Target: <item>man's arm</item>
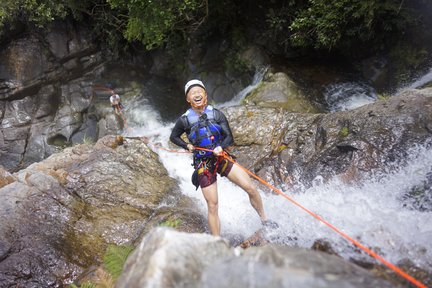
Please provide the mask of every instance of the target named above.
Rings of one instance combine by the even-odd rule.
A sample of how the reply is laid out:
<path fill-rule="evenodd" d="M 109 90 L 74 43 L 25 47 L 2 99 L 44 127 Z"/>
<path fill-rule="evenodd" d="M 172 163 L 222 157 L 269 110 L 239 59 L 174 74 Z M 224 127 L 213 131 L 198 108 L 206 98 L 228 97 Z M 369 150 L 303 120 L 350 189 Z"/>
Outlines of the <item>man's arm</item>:
<path fill-rule="evenodd" d="M 188 150 L 188 147 L 186 146 L 189 144 L 181 139 L 181 135 L 185 132 L 184 121 L 183 122 L 181 117 L 180 117 L 175 124 L 170 136 L 170 140 L 175 144 L 187 150 Z"/>

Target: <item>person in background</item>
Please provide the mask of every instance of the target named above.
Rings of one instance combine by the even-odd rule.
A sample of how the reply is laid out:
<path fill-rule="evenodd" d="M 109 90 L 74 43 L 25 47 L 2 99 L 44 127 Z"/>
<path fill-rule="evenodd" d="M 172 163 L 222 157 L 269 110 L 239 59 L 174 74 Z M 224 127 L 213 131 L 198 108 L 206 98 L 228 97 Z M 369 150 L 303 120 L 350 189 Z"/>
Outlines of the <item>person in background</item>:
<path fill-rule="evenodd" d="M 176 122 L 171 134 L 170 139 L 173 143 L 193 153 L 193 165 L 195 169 L 194 173 L 192 177 L 192 181 L 196 187 L 200 186 L 204 197 L 207 203 L 208 213 L 208 223 L 210 231 L 212 235 L 220 235 L 221 226 L 218 211 L 218 198 L 217 173 L 228 178 L 228 179 L 242 188 L 248 195 L 252 206 L 258 214 L 264 227 L 277 228 L 277 223 L 267 219 L 263 206 L 262 199 L 259 193 L 248 174 L 237 164 L 230 161 L 224 156 L 224 149 L 234 144 L 232 133 L 225 115 L 219 110 L 207 104 L 207 95 L 205 85 L 199 80 L 195 79 L 186 83 L 184 92 L 186 96 L 186 100 L 191 106 Z M 182 133 L 186 133 L 190 143 L 185 142 L 181 137 Z M 196 147 L 205 148 L 213 152 L 196 149 Z"/>
<path fill-rule="evenodd" d="M 113 91 L 115 90 L 111 90 L 110 102 L 113 109 L 118 116 L 123 108 L 123 106 L 121 102 L 120 96 Z"/>

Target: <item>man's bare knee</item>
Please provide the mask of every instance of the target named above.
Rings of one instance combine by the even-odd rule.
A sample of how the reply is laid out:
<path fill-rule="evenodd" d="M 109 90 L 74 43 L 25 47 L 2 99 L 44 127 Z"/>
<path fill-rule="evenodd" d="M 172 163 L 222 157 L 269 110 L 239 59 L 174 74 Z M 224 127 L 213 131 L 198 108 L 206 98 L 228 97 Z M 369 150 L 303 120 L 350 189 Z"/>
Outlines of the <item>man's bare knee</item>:
<path fill-rule="evenodd" d="M 217 214 L 218 212 L 218 203 L 208 203 L 208 212 L 211 214 Z"/>
<path fill-rule="evenodd" d="M 256 188 L 253 184 L 248 184 L 250 185 L 246 185 L 242 188 L 251 196 L 254 196 L 258 194 L 258 192 Z"/>

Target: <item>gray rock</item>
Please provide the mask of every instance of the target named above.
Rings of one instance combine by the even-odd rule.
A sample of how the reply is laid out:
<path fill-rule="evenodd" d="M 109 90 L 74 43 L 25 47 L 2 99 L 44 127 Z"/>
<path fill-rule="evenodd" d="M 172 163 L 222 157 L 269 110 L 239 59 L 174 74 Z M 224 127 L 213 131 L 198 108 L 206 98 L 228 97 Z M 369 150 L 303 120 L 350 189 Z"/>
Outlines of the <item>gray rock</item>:
<path fill-rule="evenodd" d="M 31 33 L 26 37 L 11 40 L 5 44 L 0 55 L 0 97 L 1 103 L 0 124 L 0 134 L 5 134 L 4 141 L 0 143 L 0 160 L 6 169 L 13 171 L 21 169 L 34 162 L 45 158 L 57 150 L 58 146 L 68 144 L 74 134 L 87 129 L 83 121 L 92 103 L 91 85 L 93 80 L 100 75 L 102 64 L 107 60 L 100 51 L 96 51 L 87 28 L 69 23 L 56 21 L 46 27 L 41 34 L 36 36 Z M 28 141 L 23 145 L 13 145 L 14 142 L 24 141 Z M 9 134 L 16 133 L 15 137 Z M 75 139 L 82 138 L 78 135 Z M 30 148 L 36 148 L 33 152 Z M 47 128 L 51 129 L 48 133 Z"/>
<path fill-rule="evenodd" d="M 213 265 L 207 266 L 203 275 L 199 287 L 309 287 L 330 287 L 334 288 L 339 287 L 357 287 L 362 288 L 371 287 L 395 287 L 392 283 L 377 278 L 369 272 L 353 264 L 346 262 L 342 258 L 319 252 L 304 249 L 279 246 L 271 244 L 266 246 L 257 248 L 253 247 L 248 249 L 239 257 L 218 261 Z"/>
<path fill-rule="evenodd" d="M 100 139 L 95 145 L 77 145 L 52 155 L 40 163 L 35 163 L 13 175 L 4 172 L 0 178 L 0 252 L 0 287 L 18 286 L 31 287 L 57 287 L 62 286 L 76 278 L 84 269 L 100 261 L 108 244 L 130 244 L 141 239 L 142 233 L 168 219 L 179 219 L 181 223 L 178 228 L 193 232 L 202 232 L 204 220 L 197 213 L 193 202 L 185 200 L 178 190 L 177 183 L 170 178 L 156 155 L 141 140 L 127 140 L 120 143 L 114 135 Z"/>
<path fill-rule="evenodd" d="M 158 228 L 150 231 L 126 262 L 123 272 L 115 286 L 119 288 L 126 287 L 357 287 L 361 288 L 370 287 L 394 287 L 393 284 L 377 278 L 369 272 L 336 256 L 304 249 L 279 246 L 271 244 L 264 247 L 257 247 L 244 250 L 239 248 L 233 249 L 229 244 L 219 237 L 201 234 L 186 234 L 167 229 Z"/>
<path fill-rule="evenodd" d="M 301 89 L 297 86 L 293 80 L 288 77 L 285 73 L 279 72 L 278 73 L 272 74 L 245 98 L 244 102 L 247 104 L 253 104 L 262 107 L 283 108 L 290 112 L 304 112 L 309 113 L 318 112 L 318 109 L 306 98 Z"/>
<path fill-rule="evenodd" d="M 205 234 L 198 234 L 180 233 L 170 229 L 163 228 L 159 228 L 152 231 L 147 235 L 126 262 L 123 273 L 118 280 L 116 287 L 197 287 L 203 270 L 217 259 L 221 259 L 234 255 L 234 249 L 230 247 L 228 243 L 221 238 L 212 236 Z"/>
<path fill-rule="evenodd" d="M 300 183 L 307 186 L 318 176 L 328 179 L 337 176 L 346 182 L 357 181 L 369 173 L 384 171 L 404 164 L 409 149 L 416 145 L 430 145 L 432 134 L 426 123 L 432 123 L 432 93 L 429 89 L 419 91 L 409 91 L 404 94 L 361 107 L 355 110 L 328 114 L 311 114 L 291 113 L 280 110 L 257 108 L 249 106 L 229 108 L 225 110 L 238 146 L 234 148 L 233 153 L 239 156 L 239 162 L 267 180 L 277 184 L 291 186 Z"/>

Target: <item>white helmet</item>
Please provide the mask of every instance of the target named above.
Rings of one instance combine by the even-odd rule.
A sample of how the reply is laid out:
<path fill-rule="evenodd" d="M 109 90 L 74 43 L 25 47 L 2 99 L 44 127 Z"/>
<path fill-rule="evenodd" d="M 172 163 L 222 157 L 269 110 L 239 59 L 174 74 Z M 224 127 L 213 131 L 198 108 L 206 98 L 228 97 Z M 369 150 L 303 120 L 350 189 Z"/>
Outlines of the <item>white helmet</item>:
<path fill-rule="evenodd" d="M 195 79 L 188 81 L 185 86 L 185 95 L 187 95 L 188 91 L 194 86 L 199 86 L 203 88 L 204 90 L 205 88 L 205 87 L 202 81 Z"/>

